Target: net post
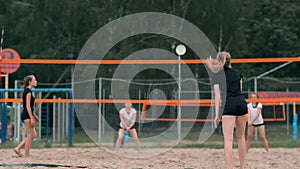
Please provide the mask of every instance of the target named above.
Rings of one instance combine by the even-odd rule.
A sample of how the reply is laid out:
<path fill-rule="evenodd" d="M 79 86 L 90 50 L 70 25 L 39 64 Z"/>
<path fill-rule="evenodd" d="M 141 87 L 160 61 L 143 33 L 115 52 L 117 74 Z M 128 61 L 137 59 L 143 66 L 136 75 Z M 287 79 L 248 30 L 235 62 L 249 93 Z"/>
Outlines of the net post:
<path fill-rule="evenodd" d="M 73 103 L 71 103 L 73 102 L 69 103 L 69 135 L 68 140 L 69 138 L 68 142 L 69 140 L 69 147 L 73 146 Z M 71 90 L 70 93 L 70 99 L 73 99 L 73 95 Z"/>
<path fill-rule="evenodd" d="M 41 121 L 38 123 L 39 128 L 38 131 L 39 132 L 38 137 L 39 141 L 41 141 L 42 129 L 42 117 L 43 119 L 42 114 L 42 108 L 40 103 L 39 107 L 35 107 L 38 109 L 38 115 Z M 38 98 L 42 98 L 42 92 L 38 92 Z"/>
<path fill-rule="evenodd" d="M 215 106 L 211 106 L 211 111 L 214 113 L 211 113 L 211 119 L 214 119 L 215 117 L 214 118 L 215 114 Z M 211 98 L 214 98 L 214 91 L 212 87 L 211 90 Z M 215 129 L 214 124 L 215 123 L 211 123 L 211 127 L 213 131 Z M 212 101 L 211 103 L 213 103 Z M 200 137 L 199 138 L 200 140 Z"/>
<path fill-rule="evenodd" d="M 18 105 L 17 108 L 17 123 L 16 121 L 17 127 L 17 134 L 16 134 L 18 138 L 18 141 L 20 141 L 22 137 L 21 131 L 22 123 L 20 123 L 21 121 L 21 103 L 20 102 L 16 104 Z"/>
<path fill-rule="evenodd" d="M 101 120 L 102 120 L 101 123 L 102 126 L 101 127 L 102 131 L 101 129 L 101 135 L 102 133 L 101 138 L 102 136 L 102 139 L 105 134 L 105 104 L 102 104 L 101 108 L 102 107 L 101 115 L 102 113 Z M 105 88 L 103 88 L 103 92 L 102 96 L 105 100 Z"/>
<path fill-rule="evenodd" d="M 138 117 L 138 135 L 140 135 L 141 127 L 141 111 L 142 113 L 141 103 L 139 103 L 138 108 L 139 106 Z M 141 90 L 139 89 L 138 95 L 139 93 L 138 98 L 139 100 L 143 99 L 141 97 Z"/>
<path fill-rule="evenodd" d="M 57 118 L 58 116 L 57 121 L 57 125 L 58 123 L 57 130 L 57 138 L 59 143 L 61 140 L 61 122 L 62 124 L 61 115 L 61 102 L 59 102 L 57 106 L 57 116 L 58 114 Z M 59 100 L 62 98 L 58 97 L 58 101 Z"/>
<path fill-rule="evenodd" d="M 290 123 L 289 125 L 290 121 L 290 116 L 289 111 L 290 113 L 290 107 L 289 109 L 290 105 L 288 102 L 286 105 L 286 114 L 287 120 L 286 118 L 287 130 L 287 136 L 290 132 L 289 133 L 290 127 Z"/>
<path fill-rule="evenodd" d="M 68 112 L 69 108 L 69 104 L 68 103 L 64 103 L 67 104 L 65 106 L 65 110 L 64 110 L 66 113 L 66 136 L 70 135 L 69 134 L 69 113 Z M 69 99 L 69 95 L 68 94 L 70 93 L 66 92 L 67 99 L 68 97 Z"/>
<path fill-rule="evenodd" d="M 46 127 L 47 125 L 46 130 L 46 139 L 48 143 L 49 139 L 49 126 L 50 128 L 49 122 L 50 124 L 49 117 L 49 103 L 46 103 L 46 108 L 47 106 L 46 110 L 46 114 L 47 118 L 46 117 L 47 121 Z"/>
<path fill-rule="evenodd" d="M 257 93 L 257 81 L 258 77 L 255 77 L 254 80 L 254 93 Z M 258 131 L 256 126 L 255 128 L 254 135 L 255 141 L 258 141 Z"/>
<path fill-rule="evenodd" d="M 4 102 L 2 102 L 2 117 L 1 128 L 2 126 L 1 135 L 1 142 L 2 144 L 6 143 L 7 129 L 7 118 L 6 103 Z M 4 92 L 1 92 L 1 98 L 4 98 Z"/>
<path fill-rule="evenodd" d="M 53 143 L 57 142 L 56 141 L 56 103 L 53 103 L 53 129 L 52 133 Z M 56 97 L 54 94 L 53 99 L 56 99 Z"/>
<path fill-rule="evenodd" d="M 181 139 L 181 126 L 182 128 L 181 123 L 181 65 L 182 64 L 178 63 L 178 101 L 179 99 L 178 107 L 177 112 L 178 110 L 177 116 L 178 122 L 177 120 L 177 124 L 178 140 L 180 143 Z M 180 55 L 178 55 L 178 59 L 180 62 L 181 58 Z"/>
<path fill-rule="evenodd" d="M 102 108 L 102 104 L 103 103 L 99 102 L 98 109 L 98 144 L 101 144 L 101 132 L 102 126 L 101 122 L 102 124 L 101 117 L 102 117 L 101 112 Z M 100 76 L 99 81 L 99 99 L 102 99 L 102 79 Z"/>
<path fill-rule="evenodd" d="M 7 72 L 5 75 L 4 73 L 5 81 L 5 89 L 8 89 L 9 87 L 9 75 Z M 3 98 L 8 98 L 8 92 L 5 92 L 5 97 Z"/>
<path fill-rule="evenodd" d="M 19 103 L 13 102 L 13 107 L 15 112 L 14 115 L 15 113 L 14 120 L 15 118 L 14 123 L 15 128 L 14 131 L 14 141 L 16 141 L 20 139 L 19 135 L 20 131 L 19 121 L 20 111 L 18 109 L 20 105 Z M 15 80 L 14 83 L 14 89 L 17 89 L 18 87 L 18 80 Z M 15 90 L 14 94 L 14 98 L 16 99 L 18 98 L 18 94 Z"/>
<path fill-rule="evenodd" d="M 65 126 L 66 122 L 65 115 L 65 103 L 62 103 L 61 108 L 62 112 L 61 110 L 62 118 L 62 138 L 64 141 L 65 137 Z"/>

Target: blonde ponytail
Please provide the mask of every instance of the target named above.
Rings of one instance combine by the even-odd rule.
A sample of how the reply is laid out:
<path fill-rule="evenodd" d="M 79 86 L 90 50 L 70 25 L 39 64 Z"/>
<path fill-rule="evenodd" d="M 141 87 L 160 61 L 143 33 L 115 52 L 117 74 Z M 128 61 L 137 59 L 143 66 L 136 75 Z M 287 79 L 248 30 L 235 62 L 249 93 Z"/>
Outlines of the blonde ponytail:
<path fill-rule="evenodd" d="M 211 55 L 208 59 L 207 57 L 207 61 L 206 63 L 212 72 L 217 73 L 224 69 L 222 68 L 227 68 L 231 67 L 231 57 L 229 53 L 227 52 L 219 52 L 217 56 L 217 62 L 213 61 L 213 58 L 212 60 Z"/>

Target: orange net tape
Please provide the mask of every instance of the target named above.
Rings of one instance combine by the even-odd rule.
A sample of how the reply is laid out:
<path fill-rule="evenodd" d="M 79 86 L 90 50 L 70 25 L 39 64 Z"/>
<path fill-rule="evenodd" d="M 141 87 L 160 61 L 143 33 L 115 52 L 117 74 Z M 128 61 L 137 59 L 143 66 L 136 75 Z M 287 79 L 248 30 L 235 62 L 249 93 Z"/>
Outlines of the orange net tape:
<path fill-rule="evenodd" d="M 201 64 L 206 62 L 206 60 L 195 59 L 183 60 L 68 60 L 48 59 L 14 59 L 16 60 L 8 59 L 2 59 L 2 63 L 13 63 L 34 64 L 113 64 L 164 64 L 179 64 L 177 63 L 186 64 Z M 300 58 L 298 57 L 291 57 L 289 58 L 257 58 L 237 59 L 232 59 L 232 63 L 262 63 L 281 62 L 290 62 L 288 61 L 296 62 L 300 62 Z"/>
<path fill-rule="evenodd" d="M 60 103 L 122 103 L 129 102 L 137 104 L 145 104 L 143 103 L 152 104 L 164 104 L 162 105 L 169 104 L 167 105 L 173 104 L 178 105 L 179 103 L 184 104 L 197 104 L 212 103 L 215 101 L 210 99 L 192 100 L 133 100 L 113 99 L 36 99 L 36 102 Z M 287 103 L 300 102 L 300 98 L 261 98 L 257 99 L 246 99 L 247 102 L 256 102 L 256 101 L 264 103 L 279 103 Z M 22 99 L 6 98 L 2 98 L 1 97 L 0 102 L 22 102 Z"/>

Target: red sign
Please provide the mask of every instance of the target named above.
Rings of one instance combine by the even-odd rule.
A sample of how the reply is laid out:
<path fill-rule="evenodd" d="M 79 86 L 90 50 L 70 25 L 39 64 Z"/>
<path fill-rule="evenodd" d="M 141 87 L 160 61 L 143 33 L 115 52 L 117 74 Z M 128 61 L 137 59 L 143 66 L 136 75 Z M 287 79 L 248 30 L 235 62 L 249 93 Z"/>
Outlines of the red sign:
<path fill-rule="evenodd" d="M 1 72 L 4 73 L 10 74 L 15 72 L 16 71 L 17 71 L 20 66 L 20 63 L 2 63 L 0 59 L 0 62 Z M 7 49 L 3 49 L 2 52 L 1 58 L 4 59 L 18 60 L 20 59 L 20 55 L 15 50 L 10 48 L 5 48 Z"/>

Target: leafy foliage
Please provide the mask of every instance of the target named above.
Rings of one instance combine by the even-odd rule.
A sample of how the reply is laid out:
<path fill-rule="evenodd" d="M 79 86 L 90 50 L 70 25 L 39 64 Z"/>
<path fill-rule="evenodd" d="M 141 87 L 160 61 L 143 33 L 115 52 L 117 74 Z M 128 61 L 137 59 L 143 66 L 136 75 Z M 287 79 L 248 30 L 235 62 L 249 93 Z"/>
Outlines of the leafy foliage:
<path fill-rule="evenodd" d="M 164 0 L 160 1 L 150 0 L 108 0 L 99 0 L 97 1 L 89 0 L 0 0 L 0 25 L 5 25 L 4 48 L 8 47 L 16 49 L 20 54 L 22 58 L 30 58 L 71 59 L 75 59 L 86 41 L 92 34 L 104 25 L 120 17 L 130 14 L 141 12 L 160 12 L 172 14 L 186 19 L 200 28 L 210 39 L 215 46 L 217 50 L 227 50 L 231 52 L 234 57 L 289 57 L 298 55 L 300 48 L 300 33 L 299 29 L 300 25 L 300 6 L 298 0 L 246 0 L 242 2 L 234 0 Z M 156 47 L 174 52 L 172 46 L 179 43 L 176 39 L 147 34 L 130 38 L 121 42 L 112 49 L 106 57 L 116 59 L 122 59 L 132 52 L 145 48 Z M 46 82 L 55 82 L 66 69 L 66 67 L 57 65 L 53 66 L 47 65 L 22 65 L 18 72 L 13 74 L 11 79 L 19 79 L 29 73 L 34 73 L 41 79 Z M 237 64 L 237 68 L 244 68 L 244 73 L 247 77 L 254 76 L 271 68 L 276 65 L 270 64 L 252 69 L 253 65 L 247 64 L 246 66 Z M 283 76 L 288 73 L 292 76 L 300 76 L 289 72 L 297 70 L 296 64 L 291 64 L 290 69 L 274 75 Z M 100 72 L 98 76 L 108 76 L 115 67 L 112 66 Z M 185 59 L 192 58 L 194 53 L 189 51 Z M 66 83 L 71 80 L 70 72 L 64 79 Z M 201 67 L 196 67 L 195 71 L 201 70 Z M 41 70 L 52 73 L 40 73 Z"/>

